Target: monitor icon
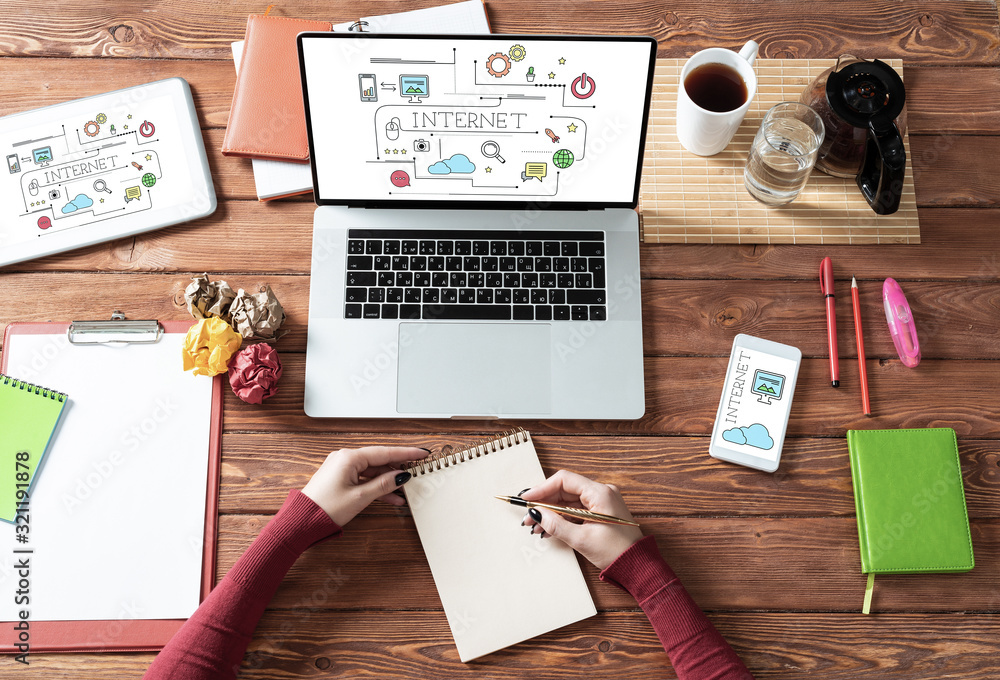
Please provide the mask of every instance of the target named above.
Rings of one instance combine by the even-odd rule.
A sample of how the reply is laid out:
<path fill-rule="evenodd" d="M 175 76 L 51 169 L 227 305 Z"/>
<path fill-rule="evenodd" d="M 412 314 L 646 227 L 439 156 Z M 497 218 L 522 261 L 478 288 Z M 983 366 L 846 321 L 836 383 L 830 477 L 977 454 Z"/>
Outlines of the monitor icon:
<path fill-rule="evenodd" d="M 420 104 L 420 100 L 429 96 L 429 77 L 426 75 L 400 75 L 400 96 L 404 98 L 409 98 L 408 103 Z"/>
<path fill-rule="evenodd" d="M 785 382 L 785 376 L 761 370 L 756 370 L 751 392 L 758 395 L 758 402 L 768 405 L 772 404 L 772 400 L 780 400 L 782 395 Z"/>
<path fill-rule="evenodd" d="M 43 166 L 47 166 L 52 160 L 52 154 L 50 145 L 32 150 L 33 159 L 35 164 Z"/>

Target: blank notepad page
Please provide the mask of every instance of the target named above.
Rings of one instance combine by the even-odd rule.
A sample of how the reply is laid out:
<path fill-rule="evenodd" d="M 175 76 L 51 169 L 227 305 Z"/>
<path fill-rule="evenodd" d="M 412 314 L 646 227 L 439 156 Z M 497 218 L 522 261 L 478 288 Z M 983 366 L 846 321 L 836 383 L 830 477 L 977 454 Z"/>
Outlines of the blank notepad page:
<path fill-rule="evenodd" d="M 544 481 L 544 475 L 528 433 L 521 431 L 454 454 L 447 466 L 432 464 L 425 473 L 416 467 L 414 477 L 403 487 L 462 661 L 468 661 L 596 614 L 596 610 L 573 550 L 559 541 L 529 534 L 528 528 L 520 526 L 526 510 L 494 499 L 494 495 L 512 495 Z"/>

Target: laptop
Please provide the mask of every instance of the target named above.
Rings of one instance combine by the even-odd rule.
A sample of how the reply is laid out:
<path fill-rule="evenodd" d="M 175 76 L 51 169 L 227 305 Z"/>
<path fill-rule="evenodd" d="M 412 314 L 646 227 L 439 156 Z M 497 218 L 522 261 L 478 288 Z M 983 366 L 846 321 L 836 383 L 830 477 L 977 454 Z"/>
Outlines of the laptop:
<path fill-rule="evenodd" d="M 645 413 L 637 203 L 657 41 L 649 37 L 493 35 L 488 36 L 302 33 L 298 42 L 315 199 L 304 409 L 312 417 L 428 418 L 637 419 Z"/>

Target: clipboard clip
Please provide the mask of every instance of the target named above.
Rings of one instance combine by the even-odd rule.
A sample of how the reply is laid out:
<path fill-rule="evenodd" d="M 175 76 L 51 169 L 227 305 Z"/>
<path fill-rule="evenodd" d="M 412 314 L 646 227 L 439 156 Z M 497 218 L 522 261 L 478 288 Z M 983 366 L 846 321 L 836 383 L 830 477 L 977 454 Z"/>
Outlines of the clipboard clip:
<path fill-rule="evenodd" d="M 149 344 L 157 342 L 163 332 L 163 328 L 157 320 L 127 320 L 124 314 L 115 309 L 108 321 L 72 321 L 67 330 L 67 337 L 70 343 L 78 345 L 107 344 L 111 343 L 132 344 Z"/>

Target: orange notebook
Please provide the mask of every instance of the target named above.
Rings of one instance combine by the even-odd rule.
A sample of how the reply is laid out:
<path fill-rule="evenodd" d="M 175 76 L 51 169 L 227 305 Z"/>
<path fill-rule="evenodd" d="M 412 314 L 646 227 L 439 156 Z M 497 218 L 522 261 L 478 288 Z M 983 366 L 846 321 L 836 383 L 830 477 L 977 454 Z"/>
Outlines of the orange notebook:
<path fill-rule="evenodd" d="M 331 22 L 295 19 L 277 16 L 249 15 L 243 57 L 237 78 L 229 120 L 222 148 L 222 155 L 229 156 L 270 159 L 305 163 L 309 160 L 308 144 L 296 42 L 297 33 L 308 31 L 331 31 Z"/>

